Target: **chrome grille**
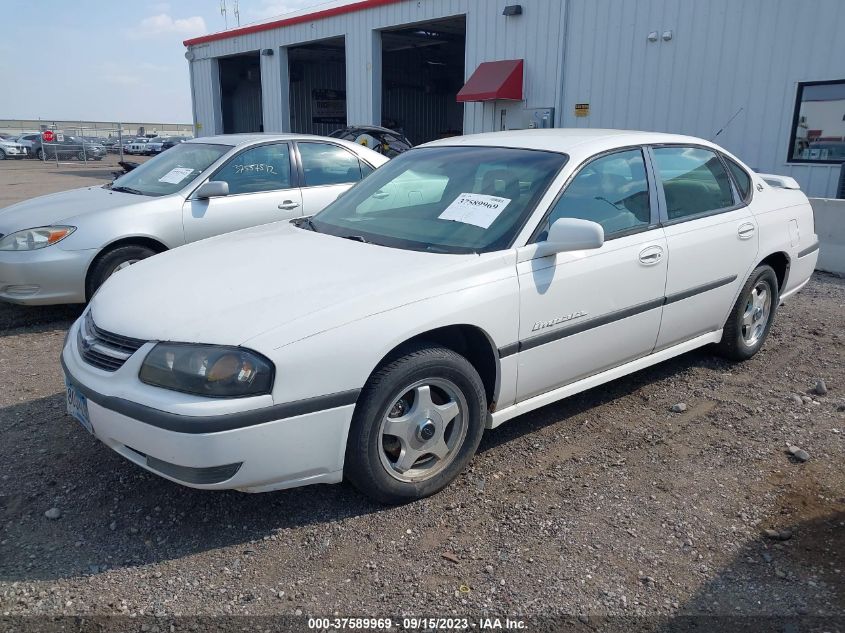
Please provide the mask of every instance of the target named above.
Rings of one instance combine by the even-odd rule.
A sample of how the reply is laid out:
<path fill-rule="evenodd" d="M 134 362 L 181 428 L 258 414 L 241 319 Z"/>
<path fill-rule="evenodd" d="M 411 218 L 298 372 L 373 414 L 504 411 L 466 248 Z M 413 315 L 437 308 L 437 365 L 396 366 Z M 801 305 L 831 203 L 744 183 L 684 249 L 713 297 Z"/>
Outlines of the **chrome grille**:
<path fill-rule="evenodd" d="M 95 324 L 89 310 L 85 315 L 78 333 L 78 346 L 81 357 L 88 363 L 102 370 L 112 372 L 120 368 L 146 341 L 136 339 L 105 331 Z"/>

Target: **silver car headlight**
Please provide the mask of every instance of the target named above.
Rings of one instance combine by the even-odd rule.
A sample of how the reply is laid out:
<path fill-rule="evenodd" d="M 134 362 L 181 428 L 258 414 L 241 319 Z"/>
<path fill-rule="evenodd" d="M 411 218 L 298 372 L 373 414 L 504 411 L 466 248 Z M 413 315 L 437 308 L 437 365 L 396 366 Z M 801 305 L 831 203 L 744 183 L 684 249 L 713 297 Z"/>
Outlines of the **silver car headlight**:
<path fill-rule="evenodd" d="M 0 239 L 0 251 L 27 251 L 41 249 L 57 243 L 65 238 L 75 231 L 77 227 L 69 226 L 48 226 L 42 227 L 27 229 L 12 233 Z"/>
<path fill-rule="evenodd" d="M 269 394 L 272 390 L 274 375 L 274 367 L 271 361 L 256 352 L 238 347 L 175 343 L 158 343 L 145 358 L 139 373 L 139 379 L 147 384 L 167 389 L 209 397 L 226 398 L 235 398 Z"/>

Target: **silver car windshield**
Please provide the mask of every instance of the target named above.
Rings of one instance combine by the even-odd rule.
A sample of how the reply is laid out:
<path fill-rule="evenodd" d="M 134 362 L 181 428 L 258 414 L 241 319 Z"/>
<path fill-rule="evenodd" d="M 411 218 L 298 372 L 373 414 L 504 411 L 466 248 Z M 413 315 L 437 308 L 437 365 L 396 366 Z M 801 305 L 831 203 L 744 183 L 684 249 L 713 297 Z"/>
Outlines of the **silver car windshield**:
<path fill-rule="evenodd" d="M 183 188 L 218 159 L 231 150 L 232 146 L 200 143 L 182 143 L 146 162 L 116 179 L 111 185 L 112 190 L 148 196 L 162 196 L 171 194 Z"/>

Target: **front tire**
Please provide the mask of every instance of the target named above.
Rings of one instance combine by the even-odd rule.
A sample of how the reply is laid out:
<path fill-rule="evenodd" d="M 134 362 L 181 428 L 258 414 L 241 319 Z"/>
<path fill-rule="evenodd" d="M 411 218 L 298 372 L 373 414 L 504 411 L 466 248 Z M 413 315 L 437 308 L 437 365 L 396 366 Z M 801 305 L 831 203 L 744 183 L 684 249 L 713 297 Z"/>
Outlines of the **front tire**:
<path fill-rule="evenodd" d="M 115 248 L 100 255 L 91 268 L 86 285 L 86 297 L 89 301 L 93 295 L 108 278 L 120 270 L 156 254 L 156 251 L 148 247 L 139 245 L 124 245 Z"/>
<path fill-rule="evenodd" d="M 741 361 L 748 360 L 758 352 L 764 343 L 770 331 L 779 302 L 779 284 L 774 270 L 769 265 L 761 265 L 754 270 L 743 287 L 723 329 L 722 339 L 718 346 L 720 354 L 732 360 Z"/>
<path fill-rule="evenodd" d="M 389 359 L 372 374 L 360 395 L 353 417 L 346 449 L 345 475 L 362 493 L 381 503 L 398 504 L 426 497 L 442 490 L 456 478 L 474 455 L 483 434 L 486 411 L 486 399 L 484 386 L 476 370 L 466 358 L 449 349 L 430 344 L 418 344 L 408 347 Z"/>

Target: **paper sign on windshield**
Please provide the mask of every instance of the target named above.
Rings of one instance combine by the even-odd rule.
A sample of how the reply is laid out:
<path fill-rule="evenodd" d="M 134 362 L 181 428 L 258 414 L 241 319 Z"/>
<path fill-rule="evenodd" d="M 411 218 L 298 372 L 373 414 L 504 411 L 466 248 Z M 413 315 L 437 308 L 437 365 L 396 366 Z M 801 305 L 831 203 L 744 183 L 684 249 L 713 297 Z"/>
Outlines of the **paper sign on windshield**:
<path fill-rule="evenodd" d="M 451 220 L 480 227 L 486 229 L 494 222 L 511 201 L 511 199 L 495 196 L 473 193 L 461 193 L 438 217 L 445 220 Z"/>
<path fill-rule="evenodd" d="M 160 182 L 174 184 L 178 184 L 193 173 L 194 169 L 190 168 L 178 167 L 171 170 L 162 177 L 157 180 Z"/>

